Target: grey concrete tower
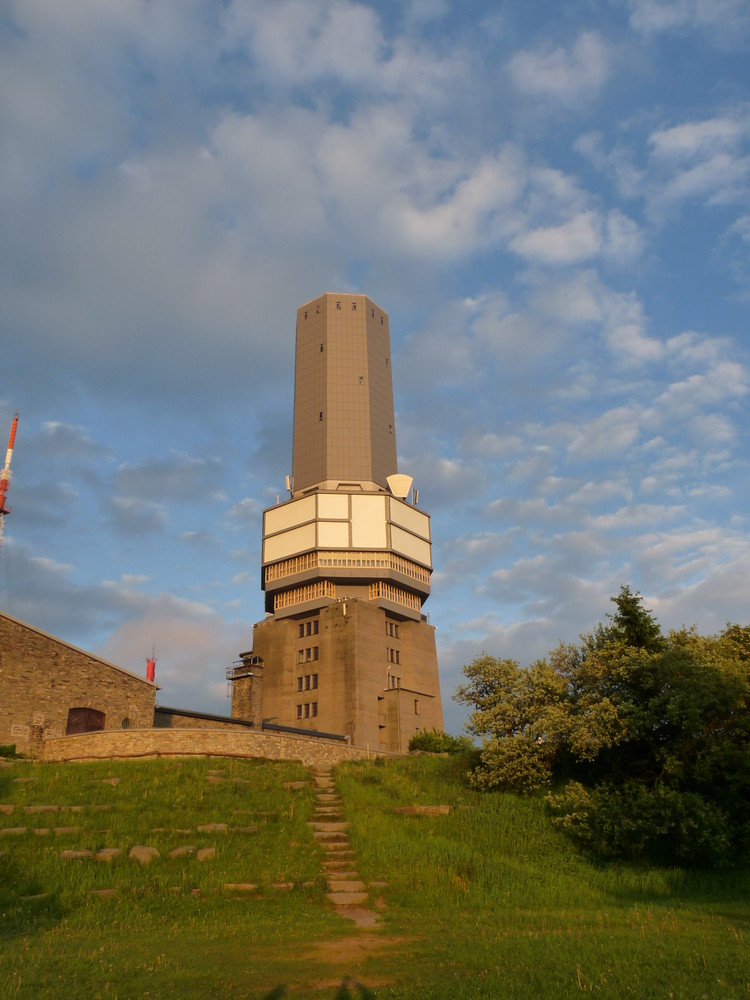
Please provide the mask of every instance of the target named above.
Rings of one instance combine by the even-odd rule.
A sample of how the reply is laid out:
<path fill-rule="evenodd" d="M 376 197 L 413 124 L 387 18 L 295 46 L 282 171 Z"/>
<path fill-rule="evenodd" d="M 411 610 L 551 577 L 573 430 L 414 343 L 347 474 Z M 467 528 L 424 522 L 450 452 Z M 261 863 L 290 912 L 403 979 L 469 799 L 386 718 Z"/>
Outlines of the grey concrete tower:
<path fill-rule="evenodd" d="M 397 459 L 388 315 L 365 295 L 339 295 L 327 293 L 299 308 L 297 315 L 294 415 L 294 437 L 292 470 L 294 496 L 314 485 L 321 489 L 337 489 L 344 483 L 358 484 L 363 489 L 387 489 L 387 477 L 397 472 Z"/>
<path fill-rule="evenodd" d="M 388 315 L 365 295 L 327 293 L 301 306 L 297 313 L 293 457 L 289 499 L 263 511 L 262 579 L 267 618 L 254 626 L 252 651 L 241 654 L 242 666 L 234 670 L 232 714 L 256 722 L 271 719 L 280 725 L 344 736 L 361 746 L 404 753 L 411 735 L 420 729 L 443 727 L 434 630 L 421 611 L 429 593 L 432 568 L 430 517 L 410 502 L 411 478 L 398 474 Z"/>

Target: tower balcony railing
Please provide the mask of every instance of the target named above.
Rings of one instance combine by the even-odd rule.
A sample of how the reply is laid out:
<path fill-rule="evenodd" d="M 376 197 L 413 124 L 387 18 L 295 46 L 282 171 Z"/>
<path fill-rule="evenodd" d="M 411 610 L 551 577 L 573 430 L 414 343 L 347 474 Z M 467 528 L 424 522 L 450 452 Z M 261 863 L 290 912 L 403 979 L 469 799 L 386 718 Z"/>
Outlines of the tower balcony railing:
<path fill-rule="evenodd" d="M 308 553 L 279 561 L 265 567 L 264 577 L 266 584 L 300 573 L 319 568 L 366 569 L 391 569 L 421 583 L 430 584 L 430 570 L 408 559 L 391 552 L 343 551 L 326 550 Z"/>
<path fill-rule="evenodd" d="M 370 600 L 382 599 L 402 605 L 416 611 L 421 611 L 422 601 L 420 597 L 405 590 L 382 581 L 378 581 L 370 584 L 369 591 L 369 596 Z"/>
<path fill-rule="evenodd" d="M 281 610 L 295 605 L 322 598 L 336 598 L 336 585 L 330 581 L 319 581 L 315 583 L 294 588 L 274 594 L 274 611 Z"/>

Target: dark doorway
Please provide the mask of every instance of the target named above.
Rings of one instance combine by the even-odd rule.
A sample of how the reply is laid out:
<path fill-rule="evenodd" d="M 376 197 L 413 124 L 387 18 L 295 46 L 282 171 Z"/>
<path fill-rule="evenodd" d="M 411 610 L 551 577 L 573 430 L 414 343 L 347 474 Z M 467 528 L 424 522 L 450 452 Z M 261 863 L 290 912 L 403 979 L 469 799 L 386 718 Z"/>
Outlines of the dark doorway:
<path fill-rule="evenodd" d="M 72 735 L 103 730 L 105 723 L 105 713 L 91 708 L 82 708 L 69 708 L 66 731 L 66 735 Z"/>

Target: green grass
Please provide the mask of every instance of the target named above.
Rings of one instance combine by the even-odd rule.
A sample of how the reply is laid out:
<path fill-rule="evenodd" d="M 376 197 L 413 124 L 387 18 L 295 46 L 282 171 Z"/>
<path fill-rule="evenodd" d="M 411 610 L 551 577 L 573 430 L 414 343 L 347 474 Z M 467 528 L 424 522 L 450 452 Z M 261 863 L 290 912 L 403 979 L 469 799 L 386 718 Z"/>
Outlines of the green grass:
<path fill-rule="evenodd" d="M 306 777 L 303 767 L 292 763 L 196 759 L 45 765 L 21 762 L 0 770 L 0 803 L 15 803 L 12 815 L 0 814 L 0 828 L 80 826 L 76 834 L 0 836 L 0 997 L 121 997 L 374 997 L 378 998 L 571 997 L 590 992 L 607 997 L 750 999 L 750 874 L 746 869 L 713 873 L 621 865 L 597 866 L 580 855 L 551 824 L 542 800 L 473 792 L 464 782 L 465 760 L 421 757 L 343 765 L 336 772 L 360 872 L 367 881 L 387 881 L 377 951 L 354 950 L 359 931 L 327 906 L 318 850 L 307 822 L 313 811 L 313 789 L 285 790 L 283 782 Z M 61 848 L 130 847 L 135 844 L 155 845 L 161 857 L 143 868 L 124 855 L 112 862 L 61 860 Z M 394 808 L 417 803 L 452 805 L 449 816 L 402 816 Z M 210 861 L 167 857 L 180 844 L 217 848 Z M 179 834 L 212 821 L 256 831 Z M 24 804 L 84 806 L 79 812 L 25 813 Z M 258 891 L 242 895 L 223 888 L 229 882 L 255 882 Z M 91 889 L 115 888 L 113 898 L 96 897 Z M 369 987 L 339 986 L 347 975 Z M 210 783 L 212 769 L 222 769 L 225 781 Z"/>

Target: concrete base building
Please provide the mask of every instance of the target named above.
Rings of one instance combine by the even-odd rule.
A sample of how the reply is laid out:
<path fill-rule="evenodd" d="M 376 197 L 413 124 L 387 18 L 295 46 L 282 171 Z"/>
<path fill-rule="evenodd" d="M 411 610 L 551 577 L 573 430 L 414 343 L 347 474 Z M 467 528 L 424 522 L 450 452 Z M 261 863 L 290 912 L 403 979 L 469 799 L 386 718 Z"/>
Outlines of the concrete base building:
<path fill-rule="evenodd" d="M 253 647 L 233 670 L 232 717 L 343 736 L 357 746 L 404 753 L 414 732 L 443 726 L 434 629 L 421 611 L 429 593 L 432 568 L 430 518 L 410 501 L 411 478 L 398 474 L 388 318 L 386 313 L 364 295 L 325 294 L 299 308 L 297 319 L 293 459 L 289 500 L 263 511 L 262 585 L 266 596 L 266 619 L 253 627 Z"/>

